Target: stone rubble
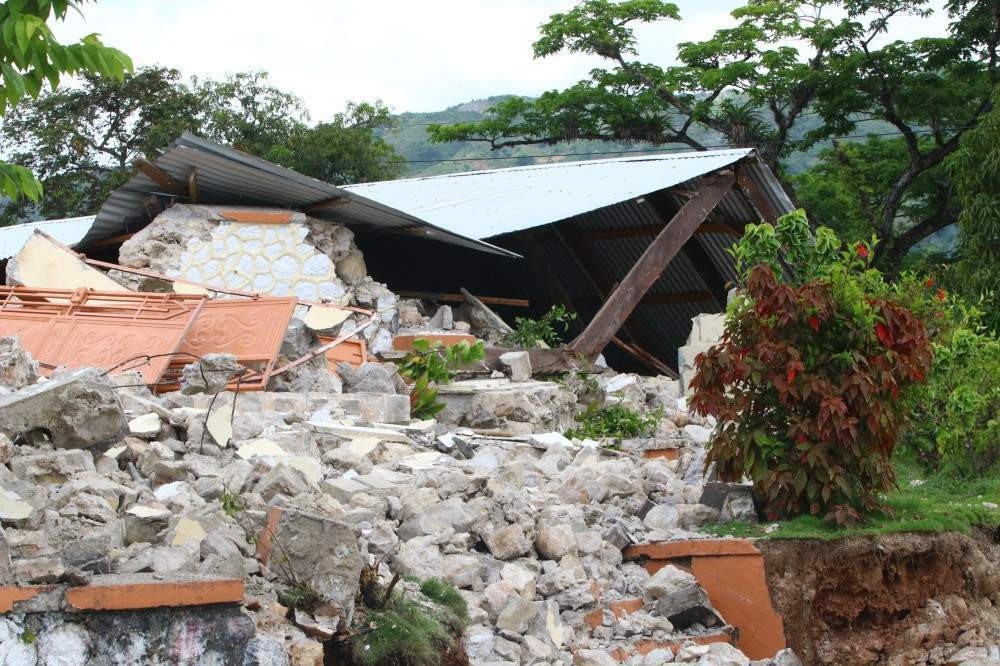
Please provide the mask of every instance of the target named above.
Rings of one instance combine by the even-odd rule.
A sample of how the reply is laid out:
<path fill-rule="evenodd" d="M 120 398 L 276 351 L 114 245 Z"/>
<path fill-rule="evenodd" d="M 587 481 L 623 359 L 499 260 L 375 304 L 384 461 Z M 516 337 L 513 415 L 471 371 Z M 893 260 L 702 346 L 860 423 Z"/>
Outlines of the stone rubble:
<path fill-rule="evenodd" d="M 220 393 L 212 408 L 231 433 L 220 441 L 204 434 L 212 395 L 188 390 L 156 396 L 124 379 L 109 379 L 92 370 L 69 371 L 23 387 L 1 398 L 8 407 L 0 418 L 9 454 L 0 470 L 0 518 L 11 563 L 9 576 L 22 585 L 86 579 L 100 573 L 217 574 L 247 579 L 247 609 L 261 639 L 301 647 L 350 626 L 362 563 L 380 563 L 382 573 L 441 578 L 457 586 L 471 609 L 464 642 L 473 664 L 605 664 L 617 650 L 632 656 L 642 640 L 677 646 L 727 627 L 691 574 L 668 566 L 651 577 L 641 565 L 623 560 L 621 549 L 631 543 L 695 538 L 697 526 L 719 519 L 720 509 L 699 502 L 723 502 L 726 512 L 748 518 L 745 494 L 712 492 L 700 470 L 703 432 L 713 425 L 685 412 L 674 382 L 628 375 L 600 377 L 605 400 L 663 414 L 654 437 L 622 441 L 616 451 L 561 435 L 582 407 L 570 385 L 523 378 L 460 381 L 441 388 L 447 407 L 437 422 L 413 422 L 394 366 L 370 363 L 343 371 L 344 393 Z M 696 662 L 702 664 L 750 663 L 736 649 L 688 647 L 675 653 L 665 647 L 625 663 Z M 278 592 L 297 579 L 323 599 L 313 613 L 275 614 Z M 641 599 L 641 608 L 621 618 L 607 611 L 610 602 Z M 677 459 L 643 457 L 650 450 L 675 450 Z M 508 359 L 513 372 L 523 359 Z"/>

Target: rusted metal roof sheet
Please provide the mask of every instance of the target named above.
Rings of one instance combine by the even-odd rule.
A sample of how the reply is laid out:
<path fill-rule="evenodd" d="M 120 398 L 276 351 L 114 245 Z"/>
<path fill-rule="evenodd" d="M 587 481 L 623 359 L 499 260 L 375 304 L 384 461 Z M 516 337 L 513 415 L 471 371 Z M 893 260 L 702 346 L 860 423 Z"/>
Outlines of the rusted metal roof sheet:
<path fill-rule="evenodd" d="M 312 217 L 401 233 L 406 233 L 498 254 L 517 255 L 494 246 L 433 225 L 421 218 L 347 190 L 301 174 L 232 148 L 213 143 L 186 132 L 167 147 L 152 163 L 177 181 L 186 183 L 193 170 L 197 173 L 198 203 L 269 206 L 303 210 L 325 202 L 337 201 L 336 205 L 310 211 Z M 143 173 L 139 173 L 111 194 L 102 206 L 81 245 L 138 230 L 148 222 L 144 202 L 153 195 L 167 199 L 187 200 L 166 190 Z"/>

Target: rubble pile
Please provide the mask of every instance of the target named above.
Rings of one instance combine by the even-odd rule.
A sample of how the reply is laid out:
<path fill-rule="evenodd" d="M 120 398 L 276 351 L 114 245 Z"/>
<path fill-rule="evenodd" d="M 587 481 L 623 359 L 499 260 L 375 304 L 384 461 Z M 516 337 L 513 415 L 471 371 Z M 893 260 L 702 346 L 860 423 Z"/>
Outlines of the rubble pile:
<path fill-rule="evenodd" d="M 453 416 L 439 422 L 410 420 L 408 399 L 392 364 L 371 363 L 343 371 L 343 392 L 290 392 L 206 393 L 201 371 L 185 373 L 197 379 L 178 392 L 154 396 L 130 373 L 110 377 L 95 369 L 63 370 L 39 381 L 15 339 L 0 340 L 8 395 L 0 396 L 2 450 L 0 519 L 9 560 L 0 564 L 6 584 L 82 583 L 100 574 L 205 574 L 246 579 L 246 611 L 256 624 L 255 649 L 321 655 L 322 647 L 306 648 L 350 629 L 362 565 L 376 565 L 382 577 L 442 578 L 458 587 L 471 615 L 463 639 L 472 664 L 611 664 L 616 653 L 635 665 L 680 660 L 709 664 L 749 663 L 730 645 L 695 646 L 694 639 L 731 632 L 691 573 L 669 565 L 652 575 L 636 563 L 622 561 L 622 549 L 632 543 L 692 538 L 698 526 L 718 520 L 721 510 L 704 504 L 703 447 L 710 424 L 686 412 L 672 380 L 606 373 L 595 382 L 492 379 L 454 382 L 443 396 Z M 652 437 L 614 442 L 568 440 L 560 430 L 592 396 L 659 414 L 658 432 Z M 278 600 L 298 580 L 323 602 L 291 613 Z M 738 517 L 752 519 L 753 509 L 736 493 L 718 505 Z M 206 369 L 229 371 L 227 358 L 211 358 Z M 664 645 L 643 657 L 636 648 L 648 640 Z M 633 612 L 622 615 L 609 610 L 619 602 L 634 602 Z M 668 456 L 646 458 L 646 451 L 673 452 Z"/>

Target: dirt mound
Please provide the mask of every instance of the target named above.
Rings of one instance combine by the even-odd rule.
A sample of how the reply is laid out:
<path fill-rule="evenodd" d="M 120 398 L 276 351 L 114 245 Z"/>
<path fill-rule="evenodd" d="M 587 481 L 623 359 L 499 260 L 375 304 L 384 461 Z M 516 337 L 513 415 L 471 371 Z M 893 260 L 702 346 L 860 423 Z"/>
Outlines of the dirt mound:
<path fill-rule="evenodd" d="M 776 610 L 783 616 L 788 643 L 806 664 L 941 664 L 961 646 L 995 644 L 1000 636 L 1000 546 L 985 534 L 971 537 L 955 534 L 925 535 L 908 534 L 824 541 L 774 540 L 757 543 L 764 555 L 766 574 Z"/>

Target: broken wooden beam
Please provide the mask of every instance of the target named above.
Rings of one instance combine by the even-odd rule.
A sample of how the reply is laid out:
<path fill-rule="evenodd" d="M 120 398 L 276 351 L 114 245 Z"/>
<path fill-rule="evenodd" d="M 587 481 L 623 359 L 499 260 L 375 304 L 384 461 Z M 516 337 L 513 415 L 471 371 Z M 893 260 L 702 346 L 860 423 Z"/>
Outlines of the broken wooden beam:
<path fill-rule="evenodd" d="M 404 298 L 410 298 L 435 301 L 454 302 L 462 303 L 466 301 L 465 296 L 459 293 L 450 293 L 415 291 L 395 291 L 397 295 Z M 530 300 L 525 299 L 490 296 L 476 296 L 481 302 L 490 305 L 524 308 L 530 307 Z"/>
<path fill-rule="evenodd" d="M 736 178 L 732 172 L 727 172 L 702 184 L 695 195 L 683 205 L 644 252 L 628 273 L 606 300 L 601 308 L 582 333 L 569 346 L 579 353 L 589 356 L 598 353 L 608 344 L 654 283 L 698 227 L 735 184 Z"/>
<path fill-rule="evenodd" d="M 161 187 L 171 194 L 187 197 L 189 193 L 187 185 L 177 180 L 167 173 L 147 160 L 138 157 L 132 164 L 139 171 L 148 177 Z"/>

